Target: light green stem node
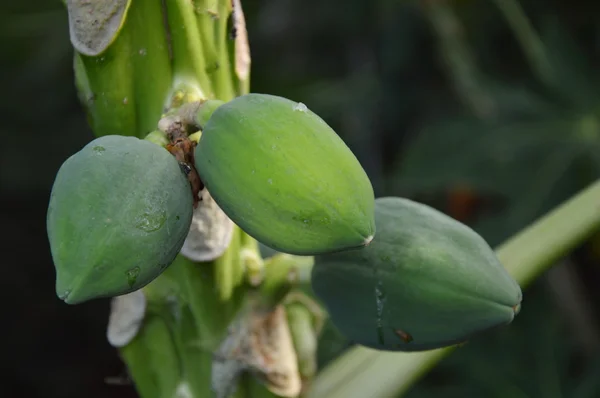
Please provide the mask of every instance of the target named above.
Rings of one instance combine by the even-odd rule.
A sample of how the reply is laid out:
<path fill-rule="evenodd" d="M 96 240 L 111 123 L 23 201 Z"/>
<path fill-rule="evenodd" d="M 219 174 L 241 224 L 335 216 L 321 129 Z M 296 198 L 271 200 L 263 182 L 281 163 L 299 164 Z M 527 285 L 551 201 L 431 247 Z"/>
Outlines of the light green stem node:
<path fill-rule="evenodd" d="M 165 132 L 171 131 L 175 125 L 181 125 L 186 132 L 195 131 L 191 134 L 196 134 L 202 130 L 203 126 L 207 123 L 214 111 L 225 102 L 217 100 L 197 101 L 184 102 L 166 112 L 158 123 L 158 127 L 160 131 Z M 199 142 L 200 134 L 194 137 L 195 142 Z"/>
<path fill-rule="evenodd" d="M 219 100 L 207 100 L 201 104 L 195 116 L 195 122 L 196 126 L 202 129 L 216 110 L 218 108 L 226 102 Z"/>
<path fill-rule="evenodd" d="M 255 287 L 259 285 L 264 279 L 264 262 L 260 254 L 251 248 L 242 248 L 240 255 L 241 257 L 242 263 L 246 271 L 247 280 L 250 285 Z"/>
<path fill-rule="evenodd" d="M 303 379 L 311 378 L 316 375 L 317 369 L 317 343 L 318 339 L 317 332 L 314 325 L 313 316 L 307 308 L 301 304 L 297 303 L 293 303 L 286 306 L 286 310 L 291 333 L 295 348 L 297 353 L 300 373 Z"/>
<path fill-rule="evenodd" d="M 166 136 L 162 131 L 156 130 L 148 134 L 144 139 L 153 143 L 160 146 L 165 147 L 169 142 Z"/>
<path fill-rule="evenodd" d="M 189 135 L 189 138 L 190 140 L 196 142 L 194 143 L 199 143 L 200 139 L 201 139 L 202 133 L 201 131 L 198 131 L 194 133 Z"/>

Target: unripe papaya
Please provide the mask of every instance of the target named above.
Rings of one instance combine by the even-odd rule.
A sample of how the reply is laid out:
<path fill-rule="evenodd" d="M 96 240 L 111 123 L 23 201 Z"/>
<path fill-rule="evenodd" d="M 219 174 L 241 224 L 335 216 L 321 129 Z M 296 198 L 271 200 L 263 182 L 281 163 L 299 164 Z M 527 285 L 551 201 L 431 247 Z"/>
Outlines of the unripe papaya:
<path fill-rule="evenodd" d="M 520 287 L 507 272 L 483 238 L 467 226 L 428 206 L 406 199 L 389 197 L 377 199 L 375 205 L 377 233 L 371 244 L 366 248 L 316 256 L 312 276 L 312 287 L 327 309 L 334 324 L 348 338 L 361 345 L 381 350 L 396 351 L 418 351 L 438 348 L 463 342 L 473 335 L 497 326 L 510 323 L 520 308 L 522 293 Z"/>
<path fill-rule="evenodd" d="M 193 207 L 190 186 L 176 159 L 163 148 L 148 141 L 132 137 L 116 136 L 105 136 L 94 140 L 64 162 L 58 172 L 53 186 L 47 214 L 47 231 L 56 272 L 56 292 L 61 299 L 70 304 L 77 304 L 94 298 L 121 295 L 139 289 L 154 279 L 172 262 L 182 246 L 190 227 Z"/>
<path fill-rule="evenodd" d="M 375 233 L 374 214 L 374 194 L 370 181 L 357 159 L 336 133 L 319 117 L 303 105 L 284 98 L 261 94 L 249 94 L 237 98 L 217 108 L 206 124 L 195 153 L 196 167 L 202 180 L 221 209 L 244 231 L 269 247 L 288 254 L 311 255 L 361 247 L 369 243 Z"/>

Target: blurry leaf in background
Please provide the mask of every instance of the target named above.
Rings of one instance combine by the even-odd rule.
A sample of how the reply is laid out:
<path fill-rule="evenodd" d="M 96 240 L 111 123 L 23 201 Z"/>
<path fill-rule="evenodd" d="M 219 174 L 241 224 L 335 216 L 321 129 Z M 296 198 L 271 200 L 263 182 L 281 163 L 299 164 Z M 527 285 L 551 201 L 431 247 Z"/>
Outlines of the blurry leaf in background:
<path fill-rule="evenodd" d="M 554 77 L 550 87 L 543 87 L 523 81 L 505 81 L 501 84 L 501 76 L 488 76 L 479 83 L 493 101 L 493 113 L 482 117 L 463 115 L 464 111 L 454 111 L 423 124 L 397 161 L 389 179 L 393 193 L 409 196 L 438 195 L 464 185 L 477 195 L 493 197 L 502 209 L 478 216 L 474 227 L 493 244 L 497 244 L 550 208 L 598 177 L 600 168 L 600 135 L 598 90 L 593 89 L 597 80 L 581 52 L 554 18 L 547 17 L 542 38 Z M 450 62 L 457 57 L 466 56 L 460 42 L 446 40 L 443 35 L 440 50 L 450 54 L 443 59 Z M 434 14 L 433 26 L 453 17 L 451 10 L 443 9 Z M 450 68 L 450 74 L 461 73 L 462 69 Z M 431 5 L 432 10 L 440 5 Z"/>
<path fill-rule="evenodd" d="M 405 196 L 418 196 L 424 193 L 442 192 L 459 185 L 466 185 L 480 195 L 498 197 L 502 200 L 503 213 L 494 215 L 495 219 L 492 225 L 485 226 L 485 220 L 474 226 L 495 245 L 548 209 L 554 204 L 564 199 L 581 184 L 591 181 L 593 177 L 579 174 L 576 165 L 581 162 L 589 162 L 600 170 L 600 140 L 590 137 L 590 132 L 585 130 L 590 123 L 593 129 L 598 122 L 592 114 L 588 123 L 578 115 L 549 113 L 546 117 L 525 121 L 491 123 L 469 118 L 441 122 L 423 129 L 415 139 L 399 163 L 393 182 L 394 191 Z M 560 183 L 564 189 L 555 192 Z"/>

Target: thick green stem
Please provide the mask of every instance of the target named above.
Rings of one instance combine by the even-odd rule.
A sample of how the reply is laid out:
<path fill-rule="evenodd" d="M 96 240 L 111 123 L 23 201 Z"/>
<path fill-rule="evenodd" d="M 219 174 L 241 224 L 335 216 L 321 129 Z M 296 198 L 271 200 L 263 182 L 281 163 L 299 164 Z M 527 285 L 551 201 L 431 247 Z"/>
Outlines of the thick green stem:
<path fill-rule="evenodd" d="M 173 59 L 173 64 L 175 84 L 178 84 L 180 79 L 184 82 L 190 83 L 190 81 L 198 84 L 204 98 L 209 98 L 213 96 L 213 88 L 210 80 L 206 72 L 206 65 L 204 57 L 203 48 L 193 3 L 188 0 L 165 0 L 167 8 L 168 25 L 170 30 L 170 40 Z"/>
<path fill-rule="evenodd" d="M 228 38 L 227 23 L 231 11 L 231 2 L 228 0 L 220 0 L 218 6 L 217 22 L 215 26 L 216 45 L 218 61 L 218 67 L 215 76 L 215 85 L 218 98 L 226 101 L 235 97 L 235 92 L 233 86 L 233 77 L 231 73 L 231 65 L 229 57 L 229 53 L 227 43 Z"/>
<path fill-rule="evenodd" d="M 497 255 L 506 268 L 522 287 L 526 286 L 551 265 L 564 256 L 600 229 L 600 180 L 599 180 L 497 248 Z M 352 349 L 323 371 L 316 380 L 309 395 L 313 398 L 361 398 L 365 397 L 376 398 L 396 397 L 405 391 L 440 360 L 453 351 L 453 347 L 438 350 L 416 353 L 401 353 L 381 352 L 361 347 Z"/>
<path fill-rule="evenodd" d="M 170 321 L 156 312 L 147 315 L 142 329 L 132 342 L 120 349 L 120 354 L 128 366 L 129 372 L 134 381 L 136 390 L 143 398 L 159 398 L 171 395 L 175 392 L 180 381 L 182 372 L 180 360 L 180 354 L 177 349 L 176 338 L 172 330 L 169 326 Z"/>
<path fill-rule="evenodd" d="M 216 7 L 213 0 L 197 0 L 195 3 L 197 18 L 200 31 L 200 35 L 203 45 L 205 62 L 207 66 L 207 71 L 209 75 L 218 67 L 218 60 L 216 48 L 216 42 L 214 34 L 214 20 L 216 12 Z"/>

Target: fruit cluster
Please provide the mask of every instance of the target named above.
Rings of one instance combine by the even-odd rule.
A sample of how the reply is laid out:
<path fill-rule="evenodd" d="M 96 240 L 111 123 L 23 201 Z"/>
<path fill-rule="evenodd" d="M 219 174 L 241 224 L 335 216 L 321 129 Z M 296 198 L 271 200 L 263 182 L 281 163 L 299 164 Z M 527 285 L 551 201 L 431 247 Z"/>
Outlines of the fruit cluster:
<path fill-rule="evenodd" d="M 352 341 L 375 349 L 408 351 L 425 350 L 463 342 L 473 334 L 511 322 L 521 305 L 521 289 L 499 262 L 490 246 L 472 229 L 429 207 L 406 199 L 389 197 L 376 199 L 369 178 L 352 152 L 329 126 L 303 104 L 271 95 L 247 94 L 217 107 L 209 116 L 200 105 L 198 112 L 208 119 L 193 153 L 193 165 L 186 164 L 155 142 L 116 135 L 97 138 L 65 162 L 59 171 L 51 194 L 47 218 L 48 236 L 57 273 L 56 287 L 58 296 L 71 305 L 96 298 L 120 295 L 140 289 L 161 274 L 181 250 L 192 228 L 196 195 L 190 187 L 189 173 L 197 172 L 204 188 L 225 215 L 250 236 L 279 252 L 315 257 L 311 286 L 328 311 L 334 324 Z"/>

